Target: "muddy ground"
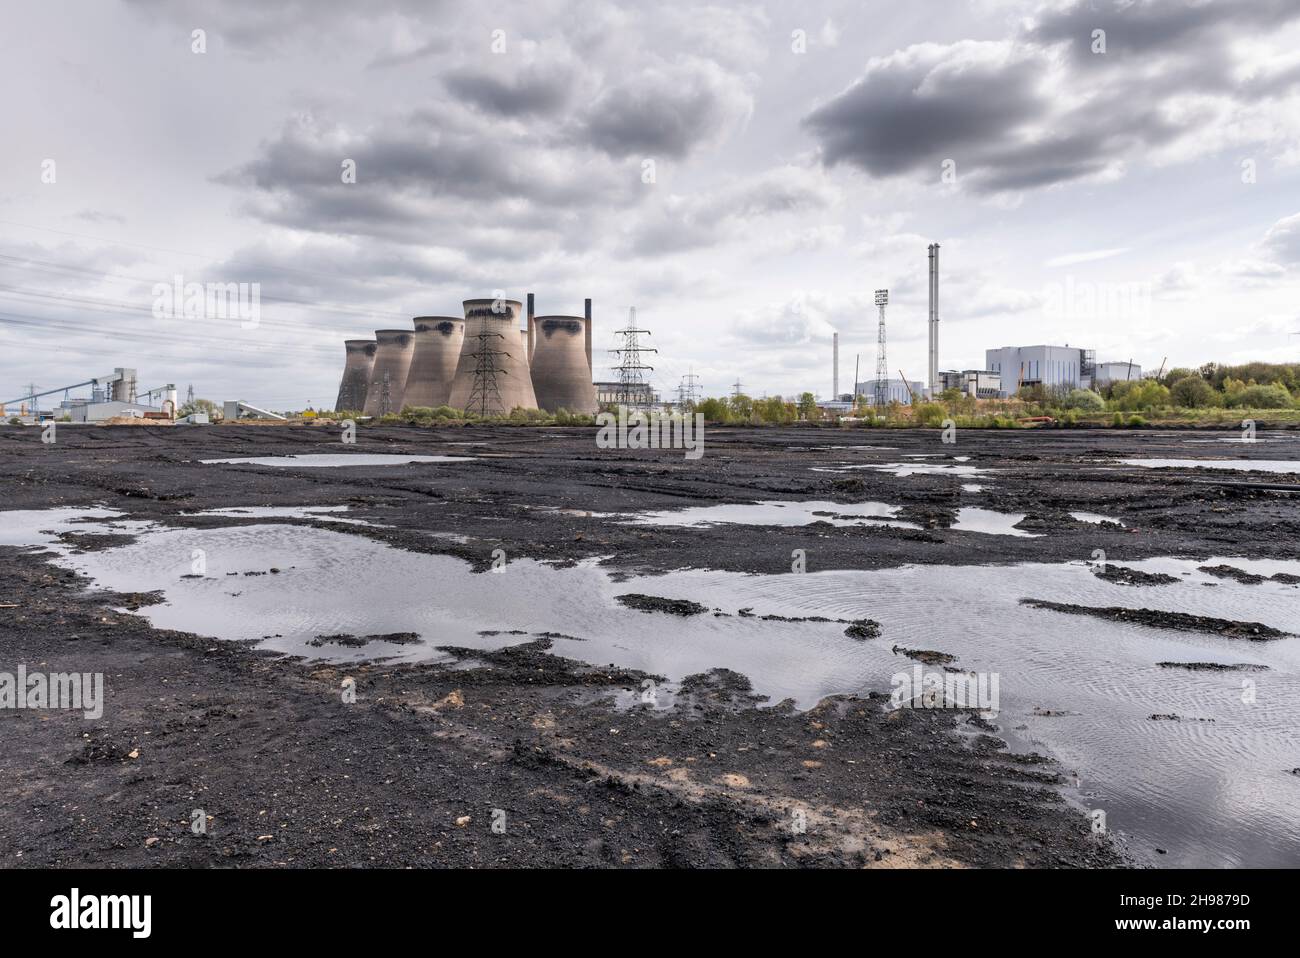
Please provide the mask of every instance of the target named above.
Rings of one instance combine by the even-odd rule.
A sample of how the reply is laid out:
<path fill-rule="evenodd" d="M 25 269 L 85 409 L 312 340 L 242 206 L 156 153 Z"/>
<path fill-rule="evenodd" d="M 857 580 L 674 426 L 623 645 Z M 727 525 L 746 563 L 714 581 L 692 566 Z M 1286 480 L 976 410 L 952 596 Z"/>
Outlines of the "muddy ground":
<path fill-rule="evenodd" d="M 69 712 L 2 711 L 0 853 L 6 866 L 972 866 L 1095 867 L 1135 863 L 1107 841 L 1092 839 L 1084 812 L 1061 798 L 1062 769 L 1048 759 L 1011 755 L 975 714 L 886 709 L 886 691 L 830 698 L 811 711 L 756 701 L 744 676 L 722 671 L 691 677 L 672 710 L 614 709 L 615 693 L 638 690 L 645 675 L 590 667 L 551 655 L 541 634 L 499 653 L 466 652 L 460 667 L 374 664 L 350 669 L 272 656 L 238 644 L 154 629 L 130 611 L 158 598 L 97 593 L 37 551 L 0 547 L 0 670 L 104 672 L 108 704 L 97 722 Z M 699 567 L 770 573 L 790 571 L 792 549 L 806 549 L 808 569 L 879 568 L 908 563 L 1005 563 L 1085 559 L 1101 548 L 1113 562 L 1165 555 L 1300 558 L 1300 512 L 1295 494 L 1213 484 L 1197 470 L 1142 470 L 1112 460 L 1140 456 L 1295 459 L 1294 435 L 1274 444 L 1187 444 L 1226 433 L 1074 431 L 963 432 L 947 447 L 938 432 L 808 429 L 708 430 L 704 458 L 688 461 L 680 451 L 598 450 L 592 429 L 367 427 L 346 447 L 333 427 L 285 427 L 61 428 L 52 446 L 34 429 L 0 427 L 0 478 L 4 510 L 99 505 L 165 524 L 203 526 L 289 521 L 371 537 L 405 549 L 456 555 L 486 570 L 494 552 L 564 563 L 595 556 L 628 573 Z M 685 529 L 620 525 L 587 513 L 630 512 L 769 499 L 890 502 L 923 528 L 806 526 Z M 201 465 L 199 459 L 312 452 L 474 455 L 475 462 L 333 469 Z M 250 506 L 349 506 L 349 515 L 396 528 L 364 528 L 329 521 L 194 516 L 196 510 Z M 863 462 L 906 462 L 907 455 L 961 455 L 993 474 L 975 477 L 816 470 Z M 959 504 L 1030 513 L 1022 528 L 1052 533 L 1037 539 L 982 535 L 947 529 Z M 1293 482 L 1294 476 L 1234 472 L 1219 477 L 1234 482 Z M 1074 520 L 1069 511 L 1099 512 L 1124 524 L 1097 525 Z M 120 537 L 82 536 L 78 549 L 110 548 Z M 343 702 L 343 678 L 356 681 L 356 702 Z M 195 835 L 190 825 L 201 808 L 208 832 Z"/>

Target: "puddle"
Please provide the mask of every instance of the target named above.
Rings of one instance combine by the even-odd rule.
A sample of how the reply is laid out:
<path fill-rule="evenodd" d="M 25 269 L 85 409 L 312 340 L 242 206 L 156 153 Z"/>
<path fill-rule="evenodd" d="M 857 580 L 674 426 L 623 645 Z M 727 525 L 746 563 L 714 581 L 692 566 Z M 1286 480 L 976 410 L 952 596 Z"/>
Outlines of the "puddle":
<path fill-rule="evenodd" d="M 971 476 L 987 475 L 989 470 L 967 465 L 914 461 L 905 463 L 868 464 L 844 466 L 840 469 L 870 469 L 889 472 L 898 477 L 906 477 L 914 475 L 938 475 Z M 826 471 L 836 471 L 830 468 Z"/>
<path fill-rule="evenodd" d="M 203 464 L 243 464 L 286 467 L 332 467 L 400 465 L 413 463 L 474 461 L 477 457 L 436 455 L 356 454 L 302 454 L 300 455 L 237 458 L 201 460 Z"/>
<path fill-rule="evenodd" d="M 967 483 L 961 486 L 962 491 L 970 493 L 980 493 L 986 488 L 983 484 Z"/>
<path fill-rule="evenodd" d="M 121 515 L 118 511 L 103 508 L 94 507 L 90 508 L 58 508 L 42 510 L 16 510 L 0 512 L 0 546 L 48 546 L 56 542 L 58 533 L 70 532 L 107 531 L 101 522 L 95 522 L 93 526 L 86 523 L 96 520 L 104 520 Z"/>
<path fill-rule="evenodd" d="M 838 526 L 884 525 L 902 528 L 919 529 L 920 525 L 895 519 L 900 507 L 878 502 L 844 504 L 826 501 L 789 502 L 785 501 L 765 501 L 752 504 L 723 504 L 645 513 L 631 518 L 631 523 L 680 527 L 704 527 L 723 524 L 786 526 L 800 526 L 822 521 Z"/>
<path fill-rule="evenodd" d="M 1263 623 L 1287 631 L 1297 630 L 1296 587 L 1273 582 L 1248 585 L 1198 572 L 1198 566 L 1225 563 L 1254 572 L 1300 574 L 1300 562 L 1209 557 L 1128 562 L 1127 566 L 1178 576 L 1174 584 L 1137 588 L 1102 581 L 1083 563 L 921 567 L 758 576 L 696 569 L 617 581 L 592 562 L 559 569 L 522 559 L 510 562 L 502 573 L 471 573 L 467 564 L 450 556 L 410 553 L 348 533 L 307 526 L 261 524 L 216 529 L 150 528 L 134 544 L 78 555 L 56 543 L 60 564 L 83 571 L 106 589 L 165 592 L 167 602 L 138 611 L 156 625 L 229 639 L 263 639 L 263 647 L 345 662 L 377 655 L 437 661 L 441 644 L 487 649 L 529 640 L 531 635 L 481 636 L 483 630 L 563 633 L 585 641 L 555 638 L 555 653 L 595 664 L 642 669 L 676 682 L 693 673 L 724 667 L 743 673 L 774 703 L 788 697 L 805 709 L 829 694 L 889 690 L 894 674 L 910 674 L 915 663 L 890 651 L 893 645 L 955 654 L 957 668 L 1000 675 L 999 728 L 1015 749 L 1046 750 L 1081 779 L 1079 793 L 1139 855 L 1165 866 L 1290 866 L 1300 859 L 1300 816 L 1296 816 L 1297 715 L 1300 711 L 1300 639 L 1253 642 L 1064 614 L 1018 604 L 1023 596 L 1083 605 L 1157 609 Z M 72 509 L 5 515 L 0 524 L 8 541 L 63 527 L 102 532 L 116 523 L 105 509 L 81 523 Z M 690 600 L 733 614 L 679 617 L 627 609 L 615 598 L 627 592 Z M 355 649 L 306 645 L 316 635 L 417 632 L 422 643 Z M 862 641 L 845 636 L 843 624 L 762 620 L 734 615 L 740 609 L 790 617 L 873 618 L 883 626 L 881 638 Z M 1268 670 L 1244 673 L 1159 667 L 1158 662 L 1262 665 Z M 207 554 L 207 576 L 187 580 L 195 548 Z M 276 566 L 279 575 L 231 575 Z M 1247 679 L 1258 689 L 1249 703 L 1242 701 Z M 1152 721 L 1152 714 L 1183 716 L 1187 721 Z M 794 515 L 810 504 L 783 504 Z"/>
<path fill-rule="evenodd" d="M 264 506 L 248 506 L 205 510 L 198 511 L 195 515 L 205 516 L 252 517 L 313 518 L 322 514 L 341 513 L 348 511 L 348 506 L 323 506 L 317 507 L 295 506 L 282 507 Z"/>
<path fill-rule="evenodd" d="M 1220 470 L 1253 471 L 1276 473 L 1300 473 L 1300 461 L 1273 460 L 1224 459 L 1133 458 L 1119 460 L 1121 464 L 1151 468 L 1199 468 Z"/>
<path fill-rule="evenodd" d="M 1015 525 L 1027 518 L 1025 513 L 1004 513 L 976 507 L 963 507 L 958 509 L 956 522 L 948 528 L 959 531 L 1027 538 L 1040 537 L 1037 534 L 1014 528 Z"/>
<path fill-rule="evenodd" d="M 1114 523 L 1123 526 L 1126 524 L 1117 519 L 1090 512 L 1075 511 L 1069 513 L 1071 517 L 1079 521 L 1092 524 Z"/>

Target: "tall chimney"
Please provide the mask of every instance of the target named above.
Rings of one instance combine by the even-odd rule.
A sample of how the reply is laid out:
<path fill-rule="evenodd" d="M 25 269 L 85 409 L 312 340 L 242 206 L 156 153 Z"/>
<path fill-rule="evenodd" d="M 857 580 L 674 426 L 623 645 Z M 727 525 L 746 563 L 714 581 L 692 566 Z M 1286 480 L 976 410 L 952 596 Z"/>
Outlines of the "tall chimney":
<path fill-rule="evenodd" d="M 588 364 L 589 368 L 591 368 L 594 376 L 594 368 L 592 365 L 592 298 L 586 298 L 584 302 L 584 310 L 586 321 L 586 337 L 585 346 Z"/>
<path fill-rule="evenodd" d="M 838 332 L 833 332 L 833 388 L 832 399 L 838 402 L 839 396 L 839 380 L 838 376 L 839 370 L 839 351 Z"/>
<path fill-rule="evenodd" d="M 527 295 L 527 345 L 528 359 L 531 364 L 532 357 L 535 347 L 535 308 L 534 293 L 530 292 Z"/>
<path fill-rule="evenodd" d="M 929 386 L 932 396 L 936 396 L 940 393 L 939 382 L 939 364 L 938 360 L 939 330 L 938 296 L 939 290 L 939 244 L 935 243 L 929 246 L 929 317 L 928 322 L 929 344 L 928 371 Z"/>

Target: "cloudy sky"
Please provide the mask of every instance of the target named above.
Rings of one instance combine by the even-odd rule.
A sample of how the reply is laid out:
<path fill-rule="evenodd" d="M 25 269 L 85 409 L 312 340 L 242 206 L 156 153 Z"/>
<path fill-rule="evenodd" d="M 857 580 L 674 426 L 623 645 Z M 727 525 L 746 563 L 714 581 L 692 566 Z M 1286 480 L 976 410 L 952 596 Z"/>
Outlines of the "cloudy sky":
<path fill-rule="evenodd" d="M 237 397 L 282 409 L 333 404 L 346 339 L 428 314 L 459 313 L 462 298 L 536 292 L 539 313 L 580 313 L 584 296 L 595 299 L 597 379 L 612 378 L 604 355 L 632 305 L 652 335 L 656 385 L 671 392 L 692 367 L 707 394 L 724 394 L 738 378 L 750 394 L 831 393 L 831 332 L 840 331 L 842 391 L 860 352 L 863 379 L 875 374 L 875 288 L 889 288 L 889 365 L 919 379 L 925 373 L 926 245 L 941 243 L 941 367 L 982 367 L 986 347 L 1064 342 L 1149 367 L 1252 359 L 1295 360 L 1300 351 L 1300 5 L 1293 0 L 1093 0 L 1082 2 L 809 0 L 803 3 L 438 2 L 434 0 L 47 0 L 8 5 L 0 50 L 0 400 L 134 365 L 145 388 L 171 381 L 218 401 Z M 260 283 L 261 321 L 156 315 L 157 283 Z"/>

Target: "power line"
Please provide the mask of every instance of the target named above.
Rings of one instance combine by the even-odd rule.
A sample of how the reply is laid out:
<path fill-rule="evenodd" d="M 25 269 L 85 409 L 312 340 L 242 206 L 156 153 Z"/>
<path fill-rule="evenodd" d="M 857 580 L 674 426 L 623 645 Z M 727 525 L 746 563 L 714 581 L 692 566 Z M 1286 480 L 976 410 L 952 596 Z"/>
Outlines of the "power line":
<path fill-rule="evenodd" d="M 650 397 L 646 395 L 645 371 L 653 371 L 653 367 L 641 362 L 641 352 L 657 353 L 657 349 L 641 346 L 638 337 L 651 335 L 650 331 L 637 328 L 636 319 L 636 306 L 629 308 L 628 326 L 614 333 L 622 339 L 622 346 L 608 351 L 620 358 L 620 365 L 611 368 L 619 375 L 619 404 L 626 406 L 639 406 L 648 402 Z"/>

